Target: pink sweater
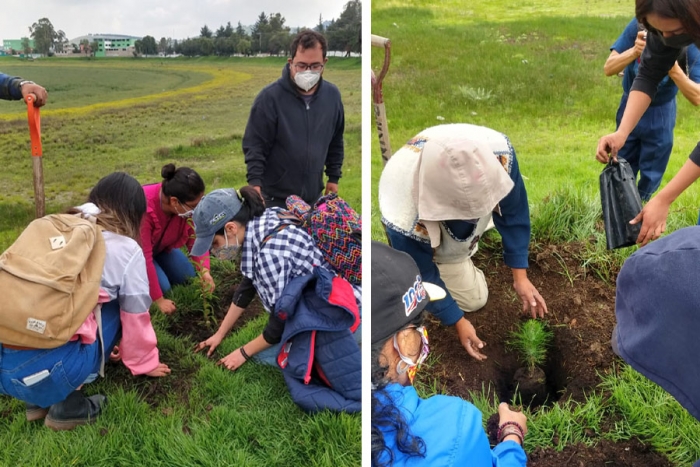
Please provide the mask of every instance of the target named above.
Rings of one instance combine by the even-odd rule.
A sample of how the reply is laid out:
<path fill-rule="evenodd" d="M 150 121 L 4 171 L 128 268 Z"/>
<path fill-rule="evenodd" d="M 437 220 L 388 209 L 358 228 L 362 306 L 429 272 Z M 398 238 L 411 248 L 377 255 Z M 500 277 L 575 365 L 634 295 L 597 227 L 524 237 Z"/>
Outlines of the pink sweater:
<path fill-rule="evenodd" d="M 160 197 L 161 183 L 147 185 L 143 187 L 147 202 L 147 211 L 143 219 L 141 227 L 141 244 L 146 260 L 147 272 L 151 299 L 155 301 L 161 298 L 163 294 L 159 284 L 155 267 L 153 257 L 162 252 L 167 252 L 185 245 L 191 250 L 195 238 L 193 229 L 186 220 L 176 215 L 168 215 L 162 210 Z M 204 256 L 193 257 L 198 270 L 209 269 L 210 265 L 208 252 Z"/>

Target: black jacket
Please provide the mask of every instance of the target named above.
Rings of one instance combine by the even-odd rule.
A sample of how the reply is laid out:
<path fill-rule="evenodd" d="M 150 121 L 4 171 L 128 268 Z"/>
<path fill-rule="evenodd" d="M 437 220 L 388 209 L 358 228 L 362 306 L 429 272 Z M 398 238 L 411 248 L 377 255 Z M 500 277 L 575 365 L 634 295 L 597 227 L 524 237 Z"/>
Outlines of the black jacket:
<path fill-rule="evenodd" d="M 344 126 L 344 110 L 339 90 L 335 85 L 321 79 L 308 105 L 291 80 L 288 63 L 283 69 L 282 77 L 262 90 L 253 103 L 243 139 L 243 150 L 247 167 L 247 180 L 250 185 L 261 186 L 264 194 L 269 197 L 284 199 L 295 193 L 311 205 L 323 191 L 323 168 L 331 183 L 337 183 L 341 175 L 341 168 L 344 156 L 343 138 Z"/>

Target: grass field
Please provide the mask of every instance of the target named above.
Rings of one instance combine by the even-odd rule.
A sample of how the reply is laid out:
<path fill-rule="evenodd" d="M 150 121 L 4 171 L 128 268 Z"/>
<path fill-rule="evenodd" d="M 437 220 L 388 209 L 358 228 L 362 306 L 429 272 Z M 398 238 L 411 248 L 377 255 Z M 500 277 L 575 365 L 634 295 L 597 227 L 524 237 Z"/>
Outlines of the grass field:
<path fill-rule="evenodd" d="M 621 93 L 620 78 L 603 76 L 603 65 L 613 43 L 634 14 L 634 2 L 586 1 L 460 1 L 390 0 L 372 3 L 372 33 L 392 39 L 392 63 L 383 88 L 392 147 L 395 151 L 420 130 L 441 123 L 471 123 L 490 127 L 507 134 L 515 147 L 529 196 L 533 233 L 532 249 L 545 242 L 585 242 L 586 251 L 581 260 L 603 279 L 612 282 L 621 263 L 635 248 L 610 253 L 605 250 L 604 233 L 595 227 L 600 215 L 598 175 L 604 166 L 593 160 L 598 138 L 615 130 L 615 116 Z M 678 415 L 684 412 L 672 398 L 626 367 L 619 377 L 606 378 L 607 388 L 615 387 L 614 397 L 592 396 L 587 407 L 560 406 L 530 416 L 532 436 L 525 447 L 552 446 L 546 435 L 552 423 L 559 423 L 574 436 L 569 441 L 596 442 L 576 435 L 581 417 L 614 413 L 622 421 L 600 436 L 612 438 L 636 435 L 667 455 L 675 465 L 688 465 L 700 456 L 700 425 L 691 417 Z M 662 186 L 677 172 L 698 140 L 698 111 L 679 95 L 674 149 Z M 696 223 L 700 201 L 700 190 L 696 183 L 674 202 L 668 221 L 668 231 Z M 372 238 L 384 240 L 375 193 L 382 166 L 376 132 L 372 134 Z M 372 66 L 376 71 L 382 66 L 383 50 L 372 48 Z"/>
<path fill-rule="evenodd" d="M 192 352 L 193 341 L 168 333 L 169 318 L 155 311 L 152 315 L 163 360 L 174 370 L 171 376 L 158 380 L 131 377 L 121 370 L 94 384 L 89 392 L 98 391 L 109 396 L 109 407 L 95 425 L 64 433 L 54 433 L 39 424 L 27 424 L 21 402 L 0 396 L 0 441 L 5 447 L 0 454 L 0 465 L 42 466 L 49 465 L 102 466 L 160 465 L 165 466 L 277 465 L 354 466 L 360 463 L 361 417 L 328 413 L 306 416 L 291 400 L 279 371 L 250 363 L 233 374 L 216 366 L 215 362 Z M 279 77 L 285 59 L 193 59 L 189 60 L 79 59 L 54 59 L 26 62 L 0 58 L 0 70 L 39 82 L 49 90 L 49 104 L 42 109 L 43 160 L 48 213 L 82 202 L 97 179 L 115 170 L 127 171 L 143 183 L 160 181 L 160 167 L 169 162 L 192 167 L 202 175 L 208 190 L 246 184 L 241 141 L 251 103 L 261 88 Z M 33 216 L 32 168 L 25 109 L 21 102 L 0 101 L 0 248 L 4 251 Z M 345 158 L 339 193 L 359 210 L 361 206 L 360 175 L 360 59 L 330 59 L 323 77 L 339 86 L 346 109 Z M 266 320 L 262 315 L 228 337 L 218 352 L 224 356 L 262 331 Z M 220 280 L 232 272 L 216 261 L 215 276 Z M 179 307 L 186 321 L 188 312 L 196 312 L 196 305 Z M 174 291 L 187 295 L 195 285 Z"/>

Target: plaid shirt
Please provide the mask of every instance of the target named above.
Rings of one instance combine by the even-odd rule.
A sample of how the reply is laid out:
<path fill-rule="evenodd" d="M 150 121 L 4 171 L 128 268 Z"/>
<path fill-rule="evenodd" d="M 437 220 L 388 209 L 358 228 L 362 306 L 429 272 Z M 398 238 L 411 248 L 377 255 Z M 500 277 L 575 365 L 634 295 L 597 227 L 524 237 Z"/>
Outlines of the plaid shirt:
<path fill-rule="evenodd" d="M 269 208 L 259 217 L 251 219 L 246 226 L 241 262 L 242 274 L 252 280 L 256 290 L 266 310 L 272 313 L 276 302 L 286 286 L 293 278 L 313 274 L 313 268 L 319 266 L 331 271 L 334 269 L 323 259 L 322 254 L 309 234 L 303 229 L 292 225 L 276 233 L 261 247 L 262 241 L 282 223 L 277 215 L 281 208 Z M 352 285 L 358 306 L 361 311 L 361 286 Z"/>

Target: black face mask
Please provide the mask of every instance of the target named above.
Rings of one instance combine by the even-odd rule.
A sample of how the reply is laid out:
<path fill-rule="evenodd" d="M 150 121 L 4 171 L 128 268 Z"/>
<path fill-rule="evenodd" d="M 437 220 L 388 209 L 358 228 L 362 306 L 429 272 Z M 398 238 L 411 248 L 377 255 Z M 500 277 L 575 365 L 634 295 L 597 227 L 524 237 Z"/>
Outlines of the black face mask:
<path fill-rule="evenodd" d="M 662 35 L 659 36 L 663 44 L 669 47 L 678 48 L 682 48 L 690 45 L 694 43 L 693 39 L 690 35 L 686 34 L 679 34 L 668 37 L 665 37 Z"/>

